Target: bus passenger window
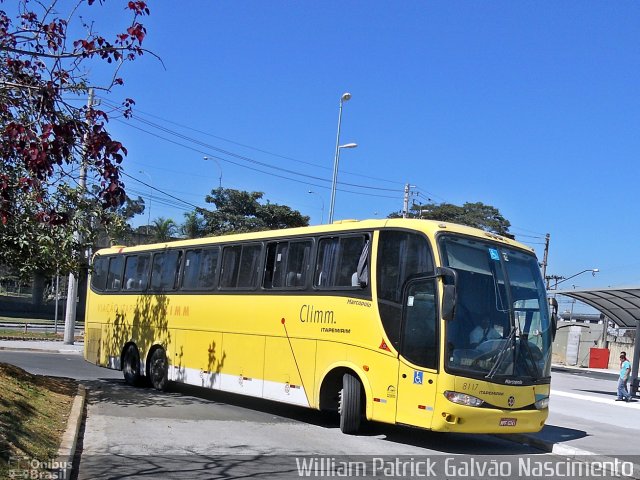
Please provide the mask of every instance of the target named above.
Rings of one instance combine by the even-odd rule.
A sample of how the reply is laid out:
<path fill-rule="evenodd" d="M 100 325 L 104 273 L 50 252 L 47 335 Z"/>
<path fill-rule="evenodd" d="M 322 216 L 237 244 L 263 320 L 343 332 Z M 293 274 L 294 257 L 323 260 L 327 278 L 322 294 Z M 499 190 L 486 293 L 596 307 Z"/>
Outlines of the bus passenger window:
<path fill-rule="evenodd" d="M 215 285 L 215 277 L 217 265 L 218 253 L 218 248 L 204 250 L 200 249 L 196 250 L 188 250 L 185 255 L 185 261 L 183 274 L 182 289 L 189 290 L 211 290 Z"/>
<path fill-rule="evenodd" d="M 161 291 L 174 290 L 176 286 L 176 282 L 179 270 L 181 255 L 181 251 L 177 250 L 171 250 L 169 251 L 155 254 L 153 258 L 153 264 L 151 278 L 151 290 Z"/>
<path fill-rule="evenodd" d="M 273 260 L 273 282 L 272 286 L 275 288 L 282 288 L 285 284 L 286 271 L 285 269 L 287 254 L 289 246 L 288 242 L 282 242 L 277 244 L 277 247 L 275 251 L 275 256 Z"/>
<path fill-rule="evenodd" d="M 318 256 L 314 278 L 316 286 L 321 288 L 342 287 L 354 288 L 353 281 L 355 273 L 357 279 L 358 264 L 367 240 L 364 235 L 337 237 L 321 239 L 319 243 Z M 357 280 L 355 288 L 359 287 Z"/>
<path fill-rule="evenodd" d="M 306 277 L 309 266 L 309 258 L 312 244 L 311 241 L 292 241 L 290 242 L 284 242 L 272 243 L 267 246 L 267 250 L 265 270 L 263 285 L 264 288 L 275 288 L 298 289 L 306 286 Z"/>
<path fill-rule="evenodd" d="M 257 286 L 258 274 L 258 268 L 262 247 L 261 245 L 244 245 L 242 249 L 242 254 L 239 269 L 237 287 L 240 288 L 253 288 Z"/>
<path fill-rule="evenodd" d="M 224 248 L 223 254 L 220 286 L 224 288 L 256 288 L 258 281 L 258 269 L 262 248 L 261 244 L 230 246 Z"/>
<path fill-rule="evenodd" d="M 223 249 L 222 264 L 220 286 L 224 288 L 232 288 L 236 286 L 238 269 L 242 247 L 240 246 L 228 246 Z"/>
<path fill-rule="evenodd" d="M 218 248 L 203 251 L 198 280 L 198 288 L 203 289 L 212 289 L 215 285 L 219 252 Z"/>
<path fill-rule="evenodd" d="M 273 279 L 275 267 L 275 263 L 276 251 L 277 243 L 267 244 L 266 251 L 266 256 L 263 280 L 262 284 L 263 288 L 268 289 L 272 288 L 273 284 Z"/>
<path fill-rule="evenodd" d="M 304 287 L 306 284 L 306 278 L 309 265 L 309 259 L 311 248 L 311 241 L 305 241 L 303 242 L 291 242 L 288 251 L 286 266 L 287 275 L 286 273 L 285 287 L 289 288 Z"/>
<path fill-rule="evenodd" d="M 183 269 L 182 288 L 188 290 L 197 288 L 198 282 L 198 277 L 200 269 L 200 265 L 202 254 L 202 250 L 187 250 L 185 254 L 185 264 Z"/>
<path fill-rule="evenodd" d="M 92 273 L 91 278 L 91 285 L 95 290 L 100 291 L 104 291 L 106 287 L 106 284 L 108 276 L 109 257 L 95 257 L 93 265 Z"/>
<path fill-rule="evenodd" d="M 109 263 L 109 269 L 108 273 L 106 289 L 109 291 L 115 291 L 120 290 L 122 282 L 122 270 L 124 263 L 124 256 L 118 256 L 116 257 L 111 257 Z"/>
<path fill-rule="evenodd" d="M 126 260 L 124 277 L 125 281 L 124 286 L 124 290 L 133 291 L 140 291 L 145 289 L 147 285 L 149 262 L 149 255 L 136 255 L 134 256 L 127 256 Z"/>

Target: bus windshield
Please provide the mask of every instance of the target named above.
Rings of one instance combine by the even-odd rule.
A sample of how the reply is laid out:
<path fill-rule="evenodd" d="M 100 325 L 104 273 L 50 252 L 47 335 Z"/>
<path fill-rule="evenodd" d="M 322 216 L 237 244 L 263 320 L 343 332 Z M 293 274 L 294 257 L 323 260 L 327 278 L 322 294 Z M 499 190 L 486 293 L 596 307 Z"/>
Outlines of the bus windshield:
<path fill-rule="evenodd" d="M 457 272 L 456 288 L 457 298 L 455 318 L 446 325 L 446 347 L 445 368 L 453 373 L 505 383 L 533 382 L 550 377 L 552 333 L 544 285 L 536 257 L 531 253 L 492 242 L 449 235 L 440 237 L 439 244 L 444 264 Z"/>

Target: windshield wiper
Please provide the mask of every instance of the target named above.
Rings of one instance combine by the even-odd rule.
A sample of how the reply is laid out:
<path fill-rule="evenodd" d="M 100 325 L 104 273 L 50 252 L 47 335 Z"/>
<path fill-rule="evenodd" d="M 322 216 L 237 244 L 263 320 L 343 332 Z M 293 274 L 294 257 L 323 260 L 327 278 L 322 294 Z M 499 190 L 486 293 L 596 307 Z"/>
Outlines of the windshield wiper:
<path fill-rule="evenodd" d="M 523 336 L 521 339 L 520 344 L 522 345 L 524 344 L 529 358 L 533 367 L 533 378 L 539 378 L 541 375 L 537 364 L 534 359 L 529 343 L 528 338 Z M 530 375 L 531 371 L 529 364 L 525 358 L 525 365 Z"/>
<path fill-rule="evenodd" d="M 509 349 L 509 347 L 515 346 L 516 328 L 512 328 L 509 336 L 505 339 L 506 341 L 502 348 L 498 354 L 494 365 L 489 372 L 485 377 L 485 378 L 489 379 L 493 378 L 506 357 L 507 352 Z"/>

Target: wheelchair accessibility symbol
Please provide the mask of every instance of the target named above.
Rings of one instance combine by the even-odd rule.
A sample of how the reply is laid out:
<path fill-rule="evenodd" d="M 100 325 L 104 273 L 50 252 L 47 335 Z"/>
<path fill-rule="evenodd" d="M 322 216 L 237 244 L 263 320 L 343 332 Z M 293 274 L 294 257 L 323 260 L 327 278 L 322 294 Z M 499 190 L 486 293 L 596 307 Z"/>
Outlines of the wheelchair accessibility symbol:
<path fill-rule="evenodd" d="M 413 382 L 415 384 L 423 385 L 423 372 L 421 371 L 414 371 Z"/>

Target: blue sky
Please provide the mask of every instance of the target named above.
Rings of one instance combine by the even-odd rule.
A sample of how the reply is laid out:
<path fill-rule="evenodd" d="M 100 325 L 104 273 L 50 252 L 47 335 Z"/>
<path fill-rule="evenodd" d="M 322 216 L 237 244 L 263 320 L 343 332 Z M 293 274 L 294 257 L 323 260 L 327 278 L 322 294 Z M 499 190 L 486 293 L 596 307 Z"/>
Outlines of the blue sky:
<path fill-rule="evenodd" d="M 124 69 L 125 84 L 103 100 L 119 102 L 124 96 L 136 99 L 135 119 L 123 122 L 113 119 L 109 130 L 129 148 L 124 172 L 192 204 L 205 207 L 204 196 L 221 181 L 224 187 L 265 192 L 265 199 L 298 209 L 316 224 L 328 215 L 339 100 L 344 91 L 353 94 L 343 109 L 341 143 L 358 142 L 358 148 L 341 152 L 339 181 L 372 188 L 339 185 L 334 218 L 379 218 L 401 209 L 403 184 L 416 185 L 417 201 L 482 202 L 497 207 L 512 224 L 512 232 L 542 255 L 544 233 L 551 233 L 548 274 L 569 276 L 587 268 L 600 268 L 598 276 L 581 275 L 565 283 L 583 288 L 640 284 L 640 258 L 637 254 L 640 102 L 640 47 L 639 36 L 640 6 L 637 2 L 555 1 L 434 1 L 370 2 L 346 0 L 317 2 L 211 1 L 150 2 L 151 16 L 144 21 L 149 33 L 144 45 L 162 58 L 164 66 L 149 54 Z M 151 200 L 151 217 L 165 216 L 180 222 L 189 205 L 160 201 L 157 192 Z M 148 197 L 149 188 L 125 177 L 130 193 Z M 217 163 L 203 161 L 203 155 L 218 156 Z"/>

